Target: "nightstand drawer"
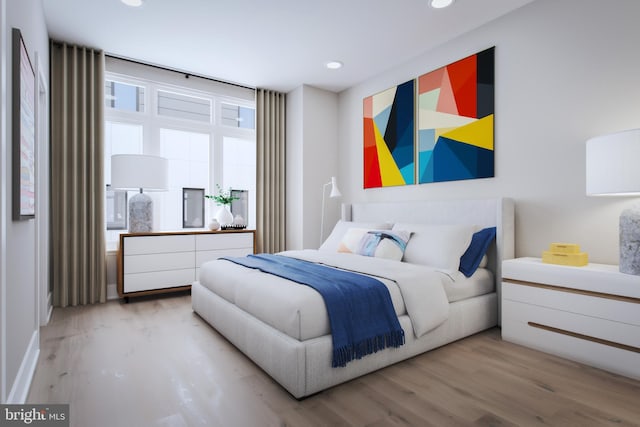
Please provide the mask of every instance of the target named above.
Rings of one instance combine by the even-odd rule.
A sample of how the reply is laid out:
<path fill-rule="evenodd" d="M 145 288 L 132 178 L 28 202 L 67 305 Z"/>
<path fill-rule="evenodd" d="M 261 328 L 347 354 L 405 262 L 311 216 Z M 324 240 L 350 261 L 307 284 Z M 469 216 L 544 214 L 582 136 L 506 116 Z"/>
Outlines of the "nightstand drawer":
<path fill-rule="evenodd" d="M 618 322 L 602 318 L 539 306 L 514 301 L 504 300 L 502 309 L 503 323 L 503 334 L 506 326 L 516 323 L 540 329 L 545 327 L 549 330 L 557 329 L 556 333 L 567 333 L 596 341 L 632 347 L 640 351 L 640 326 Z"/>
<path fill-rule="evenodd" d="M 503 261 L 502 302 L 502 336 L 504 340 L 513 342 L 635 378 L 640 379 L 640 277 L 620 273 L 617 266 L 597 264 L 590 264 L 584 267 L 570 267 L 543 263 L 538 258 L 520 258 Z"/>
<path fill-rule="evenodd" d="M 617 322 L 626 323 L 640 327 L 640 304 L 626 301 L 622 298 L 599 296 L 595 294 L 579 293 L 573 290 L 564 288 L 552 289 L 534 285 L 515 284 L 505 280 L 502 289 L 502 299 L 516 301 L 532 305 L 546 307 L 567 312 L 585 315 L 591 317 L 605 319 Z"/>
<path fill-rule="evenodd" d="M 564 313 L 553 310 L 510 301 L 503 301 L 503 314 L 502 335 L 505 340 L 570 359 L 633 378 L 640 379 L 640 349 L 638 341 L 640 334 L 640 327 L 622 324 L 570 313 Z M 567 334 L 571 332 L 583 331 L 585 334 Z M 617 328 L 623 328 L 626 336 Z M 602 339 L 593 335 L 599 335 Z"/>

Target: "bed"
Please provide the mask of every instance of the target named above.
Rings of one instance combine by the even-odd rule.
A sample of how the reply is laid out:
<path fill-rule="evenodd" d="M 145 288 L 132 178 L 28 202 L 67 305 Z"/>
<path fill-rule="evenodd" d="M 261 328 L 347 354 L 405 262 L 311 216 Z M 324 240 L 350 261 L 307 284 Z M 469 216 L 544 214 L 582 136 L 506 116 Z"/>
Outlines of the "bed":
<path fill-rule="evenodd" d="M 201 266 L 199 280 L 192 285 L 192 309 L 296 398 L 301 398 L 492 327 L 499 323 L 501 261 L 514 257 L 514 205 L 509 198 L 490 199 L 398 202 L 388 203 L 359 203 L 343 206 L 342 218 L 319 250 L 284 251 L 280 255 L 373 275 L 387 287 L 397 319 L 404 332 L 404 346 L 386 348 L 350 362 L 343 367 L 332 367 L 333 348 L 329 322 L 322 298 L 314 289 L 226 260 L 209 261 Z M 349 236 L 357 235 L 356 230 L 406 230 L 411 233 L 400 261 L 349 253 Z M 462 244 L 462 254 L 480 232 L 493 227 L 496 232 L 478 269 L 469 276 L 449 267 Z"/>

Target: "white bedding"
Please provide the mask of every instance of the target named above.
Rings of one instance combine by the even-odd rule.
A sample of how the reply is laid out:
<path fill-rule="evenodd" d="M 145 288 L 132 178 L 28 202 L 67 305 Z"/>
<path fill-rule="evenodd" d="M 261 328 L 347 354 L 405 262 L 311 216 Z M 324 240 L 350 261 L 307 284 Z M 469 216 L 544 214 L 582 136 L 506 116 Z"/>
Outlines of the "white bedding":
<path fill-rule="evenodd" d="M 251 269 L 246 268 L 225 260 L 218 260 L 204 264 L 200 271 L 200 283 L 220 296 L 285 334 L 301 341 L 326 335 L 330 333 L 329 321 L 323 299 L 319 293 L 309 287 Z M 447 274 L 429 267 L 350 254 L 329 253 L 313 250 L 289 251 L 280 254 L 374 276 L 388 287 L 395 311 L 399 317 L 407 313 L 412 321 L 414 335 L 418 338 L 439 325 L 447 319 L 449 306 L 443 284 L 451 279 Z"/>
<path fill-rule="evenodd" d="M 486 254 L 486 268 L 479 269 L 470 279 L 449 271 L 451 277 L 432 271 L 428 274 L 441 277 L 440 294 L 448 309 L 448 318 L 438 326 L 418 338 L 411 331 L 415 322 L 405 312 L 414 313 L 413 307 L 427 300 L 416 285 L 398 286 L 383 280 L 389 289 L 401 325 L 405 331 L 406 344 L 398 348 L 388 348 L 339 368 L 331 368 L 333 347 L 324 304 L 319 294 L 307 286 L 290 284 L 282 291 L 275 291 L 280 285 L 267 275 L 257 271 L 247 272 L 245 267 L 226 261 L 213 261 L 201 270 L 200 280 L 192 283 L 192 309 L 197 313 L 294 396 L 301 398 L 494 326 L 498 323 L 502 260 L 514 257 L 514 206 L 510 199 L 453 200 L 355 204 L 343 211 L 343 224 L 338 224 L 332 235 L 344 224 L 343 234 L 350 227 L 370 223 L 372 228 L 392 227 L 385 222 L 412 224 L 471 224 L 476 228 L 497 226 L 495 243 Z M 419 246 L 430 245 L 431 255 L 453 252 L 450 244 L 432 238 L 414 240 Z M 359 261 L 372 263 L 374 268 L 366 267 L 364 271 L 373 272 L 378 267 L 386 277 L 388 263 L 379 258 L 360 257 Z M 336 253 L 328 246 L 340 244 L 342 235 L 333 239 L 329 238 L 323 247 L 324 251 Z M 306 306 L 308 294 L 320 299 L 320 303 Z M 322 311 L 325 319 L 321 325 L 311 319 Z M 407 262 L 389 261 L 403 267 L 407 267 Z M 405 288 L 418 288 L 418 292 L 405 292 Z M 421 247 L 416 253 L 422 257 L 425 253 Z M 303 251 L 305 257 L 316 257 L 309 252 Z M 422 328 L 429 329 L 428 320 Z"/>
<path fill-rule="evenodd" d="M 456 275 L 455 280 L 450 280 L 444 281 L 444 290 L 450 303 L 490 293 L 495 292 L 495 276 L 489 269 L 483 268 L 478 268 L 474 274 L 468 278 L 461 274 Z"/>

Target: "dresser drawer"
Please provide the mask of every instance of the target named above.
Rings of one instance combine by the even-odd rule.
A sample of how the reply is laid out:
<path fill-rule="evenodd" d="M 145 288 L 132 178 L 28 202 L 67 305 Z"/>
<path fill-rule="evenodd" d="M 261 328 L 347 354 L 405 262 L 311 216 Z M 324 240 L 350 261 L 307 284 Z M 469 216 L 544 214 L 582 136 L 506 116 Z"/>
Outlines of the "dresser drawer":
<path fill-rule="evenodd" d="M 130 237 L 124 238 L 124 252 L 125 256 L 132 255 L 165 253 L 186 252 L 195 250 L 195 235 L 167 235 L 165 236 L 150 236 Z"/>
<path fill-rule="evenodd" d="M 219 232 L 186 231 L 180 232 L 137 234 L 121 234 L 118 258 L 118 294 L 122 297 L 162 293 L 185 288 L 193 283 L 198 277 L 200 264 L 226 256 L 243 256 L 254 253 L 254 230 Z"/>
<path fill-rule="evenodd" d="M 124 293 L 152 290 L 189 285 L 195 280 L 195 268 L 180 270 L 173 270 L 158 272 L 153 272 L 129 274 L 124 274 Z"/>
<path fill-rule="evenodd" d="M 248 248 L 253 252 L 254 240 L 254 234 L 251 232 L 228 232 L 230 233 L 208 234 L 196 235 L 196 251 L 207 251 L 229 249 Z"/>
<path fill-rule="evenodd" d="M 201 251 L 196 253 L 196 266 L 199 267 L 205 262 L 217 259 L 225 256 L 234 257 L 242 257 L 253 253 L 253 247 L 248 248 L 226 249 L 215 250 Z"/>
<path fill-rule="evenodd" d="M 196 267 L 195 257 L 195 252 L 189 252 L 165 253 L 156 254 L 136 255 L 128 255 L 124 257 L 124 270 L 127 274 L 136 273 L 173 270 L 176 269 L 185 269 Z"/>

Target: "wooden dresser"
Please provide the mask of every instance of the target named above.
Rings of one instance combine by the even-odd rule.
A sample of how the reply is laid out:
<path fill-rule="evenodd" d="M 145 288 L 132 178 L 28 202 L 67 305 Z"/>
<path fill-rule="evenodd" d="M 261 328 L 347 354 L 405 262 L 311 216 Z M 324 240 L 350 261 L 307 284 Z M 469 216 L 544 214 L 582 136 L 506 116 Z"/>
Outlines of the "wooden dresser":
<path fill-rule="evenodd" d="M 205 262 L 225 256 L 244 256 L 255 252 L 255 230 L 234 230 L 232 231 L 193 231 L 138 233 L 121 234 L 118 249 L 118 293 L 121 298 L 185 290 L 190 289 L 191 283 L 198 278 L 200 266 Z"/>

